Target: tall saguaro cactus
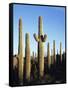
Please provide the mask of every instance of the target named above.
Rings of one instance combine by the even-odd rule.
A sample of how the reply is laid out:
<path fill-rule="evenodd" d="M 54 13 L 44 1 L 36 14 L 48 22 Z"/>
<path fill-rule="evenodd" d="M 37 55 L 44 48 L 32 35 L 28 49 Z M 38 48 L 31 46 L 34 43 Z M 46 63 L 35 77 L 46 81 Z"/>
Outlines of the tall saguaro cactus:
<path fill-rule="evenodd" d="M 60 41 L 60 60 L 62 63 L 62 43 Z"/>
<path fill-rule="evenodd" d="M 29 82 L 30 78 L 31 67 L 30 54 L 30 42 L 29 33 L 26 33 L 26 39 L 25 46 L 26 44 L 25 49 L 25 54 L 26 66 L 26 80 L 28 80 Z"/>
<path fill-rule="evenodd" d="M 55 40 L 53 40 L 53 62 L 56 63 L 56 58 L 55 47 Z"/>
<path fill-rule="evenodd" d="M 23 41 L 22 36 L 22 18 L 20 18 L 19 21 L 19 41 L 18 52 L 19 64 L 19 81 L 22 82 L 23 78 L 23 67 L 24 63 L 23 54 L 23 48 L 22 39 Z"/>
<path fill-rule="evenodd" d="M 50 52 L 50 45 L 48 41 L 47 52 L 47 54 L 48 64 L 49 69 L 51 64 Z"/>
<path fill-rule="evenodd" d="M 38 37 L 35 33 L 34 36 L 35 39 L 38 43 L 38 58 L 39 70 L 39 76 L 40 78 L 43 77 L 44 73 L 44 43 L 46 40 L 47 35 L 45 34 L 46 35 L 43 34 L 42 25 L 42 16 L 39 16 L 38 25 Z"/>

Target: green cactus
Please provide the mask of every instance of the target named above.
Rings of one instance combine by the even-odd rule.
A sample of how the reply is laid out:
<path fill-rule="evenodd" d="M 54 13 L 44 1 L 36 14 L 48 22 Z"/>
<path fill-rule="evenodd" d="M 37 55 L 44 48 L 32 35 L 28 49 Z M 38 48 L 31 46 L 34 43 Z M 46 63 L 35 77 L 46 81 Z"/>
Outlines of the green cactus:
<path fill-rule="evenodd" d="M 38 43 L 38 57 L 39 69 L 39 77 L 43 77 L 44 73 L 44 43 L 46 40 L 47 35 L 45 34 L 46 35 L 43 34 L 42 25 L 42 16 L 39 16 L 38 27 L 39 28 L 38 33 L 38 37 L 35 33 L 34 36 L 35 39 Z"/>
<path fill-rule="evenodd" d="M 32 59 L 33 61 L 35 57 L 34 56 L 34 52 L 32 53 L 33 55 L 32 54 Z"/>
<path fill-rule="evenodd" d="M 35 59 L 37 56 L 36 51 L 35 53 Z"/>
<path fill-rule="evenodd" d="M 56 62 L 56 58 L 55 47 L 55 40 L 53 40 L 53 64 L 57 63 Z"/>
<path fill-rule="evenodd" d="M 22 82 L 23 80 L 23 67 L 24 63 L 23 52 L 23 48 L 22 39 L 23 41 L 22 36 L 22 18 L 20 18 L 19 21 L 19 41 L 18 52 L 19 64 L 19 81 Z"/>
<path fill-rule="evenodd" d="M 26 66 L 26 80 L 28 80 L 29 82 L 30 78 L 31 67 L 30 54 L 30 40 L 29 33 L 26 33 L 26 39 L 25 46 L 26 44 L 25 49 L 25 54 Z"/>
<path fill-rule="evenodd" d="M 37 68 L 35 62 L 33 65 L 33 69 L 34 73 L 33 74 L 34 80 L 37 80 L 38 76 L 37 78 Z"/>
<path fill-rule="evenodd" d="M 47 52 L 47 56 L 48 62 L 48 66 L 50 69 L 51 62 L 50 51 L 50 45 L 48 41 Z"/>
<path fill-rule="evenodd" d="M 51 48 L 51 65 L 53 65 L 53 50 Z"/>
<path fill-rule="evenodd" d="M 60 60 L 62 63 L 62 43 L 60 41 Z"/>

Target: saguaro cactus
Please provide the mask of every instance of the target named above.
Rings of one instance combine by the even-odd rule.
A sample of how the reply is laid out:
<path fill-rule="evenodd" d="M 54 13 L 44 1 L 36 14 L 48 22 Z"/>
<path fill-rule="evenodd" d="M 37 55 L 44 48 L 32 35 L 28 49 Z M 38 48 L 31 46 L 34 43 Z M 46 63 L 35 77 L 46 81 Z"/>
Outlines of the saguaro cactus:
<path fill-rule="evenodd" d="M 60 60 L 62 63 L 62 43 L 60 41 Z"/>
<path fill-rule="evenodd" d="M 53 65 L 53 50 L 51 48 L 51 65 Z"/>
<path fill-rule="evenodd" d="M 26 80 L 28 80 L 29 82 L 30 78 L 31 67 L 30 54 L 30 42 L 29 33 L 26 33 L 26 39 L 25 46 L 26 44 L 25 49 L 25 54 L 26 66 Z"/>
<path fill-rule="evenodd" d="M 35 59 L 34 52 L 33 50 L 33 52 L 32 55 L 33 53 L 32 57 L 33 61 Z"/>
<path fill-rule="evenodd" d="M 18 52 L 19 64 L 19 81 L 22 82 L 23 78 L 23 67 L 24 63 L 23 54 L 23 48 L 22 39 L 23 41 L 22 36 L 22 18 L 20 18 L 19 21 L 19 41 Z"/>
<path fill-rule="evenodd" d="M 50 45 L 48 41 L 47 52 L 47 56 L 48 62 L 48 66 L 50 69 L 51 62 L 50 51 Z"/>
<path fill-rule="evenodd" d="M 54 65 L 56 63 L 56 59 L 55 48 L 55 40 L 53 40 L 53 59 Z"/>
<path fill-rule="evenodd" d="M 42 25 L 42 16 L 39 16 L 38 27 L 39 28 L 38 31 L 38 37 L 35 33 L 34 36 L 35 39 L 38 43 L 38 58 L 39 70 L 39 77 L 43 77 L 44 73 L 44 43 L 46 40 L 47 35 L 45 34 L 46 35 L 43 34 Z"/>

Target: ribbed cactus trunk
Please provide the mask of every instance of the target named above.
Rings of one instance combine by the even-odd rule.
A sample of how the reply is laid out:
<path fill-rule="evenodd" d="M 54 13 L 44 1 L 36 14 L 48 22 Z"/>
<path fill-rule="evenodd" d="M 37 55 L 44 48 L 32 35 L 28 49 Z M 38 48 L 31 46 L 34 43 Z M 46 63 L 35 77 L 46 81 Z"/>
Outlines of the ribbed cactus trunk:
<path fill-rule="evenodd" d="M 47 53 L 48 65 L 49 69 L 51 64 L 50 52 L 50 45 L 48 41 L 47 49 Z"/>
<path fill-rule="evenodd" d="M 29 33 L 26 33 L 26 39 L 25 46 L 26 44 L 25 49 L 25 54 L 26 66 L 26 80 L 28 80 L 29 82 L 30 78 L 31 67 L 30 54 L 30 42 Z"/>
<path fill-rule="evenodd" d="M 22 18 L 20 18 L 19 21 L 19 43 L 18 52 L 19 64 L 19 81 L 22 82 L 23 80 L 23 67 L 24 63 L 23 54 L 23 46 L 22 42 L 23 44 L 22 39 Z"/>
<path fill-rule="evenodd" d="M 38 27 L 38 37 L 35 33 L 34 36 L 35 39 L 38 43 L 38 63 L 39 67 L 38 65 L 39 69 L 39 78 L 43 77 L 44 73 L 44 43 L 46 40 L 46 38 L 47 36 L 43 34 L 42 25 L 42 18 L 43 17 L 39 16 Z"/>
<path fill-rule="evenodd" d="M 57 63 L 56 62 L 56 58 L 55 47 L 55 40 L 53 40 L 53 64 Z"/>
<path fill-rule="evenodd" d="M 62 43 L 60 41 L 60 60 L 62 64 Z"/>

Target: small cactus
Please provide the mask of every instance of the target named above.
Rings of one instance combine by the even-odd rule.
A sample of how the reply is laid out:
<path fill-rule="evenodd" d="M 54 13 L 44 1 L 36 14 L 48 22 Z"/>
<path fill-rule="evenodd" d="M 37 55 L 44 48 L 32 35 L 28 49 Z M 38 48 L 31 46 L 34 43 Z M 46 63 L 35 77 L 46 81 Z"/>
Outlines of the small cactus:
<path fill-rule="evenodd" d="M 42 18 L 43 17 L 39 16 L 39 19 L 38 24 L 39 22 L 38 26 L 39 30 L 38 31 L 38 37 L 35 33 L 34 36 L 35 39 L 38 43 L 38 59 L 39 67 L 38 65 L 39 69 L 39 77 L 43 77 L 44 73 L 44 42 L 46 41 L 47 35 L 45 34 L 46 35 L 43 34 L 42 25 Z"/>
<path fill-rule="evenodd" d="M 53 50 L 51 48 L 51 65 L 53 65 Z"/>
<path fill-rule="evenodd" d="M 57 63 L 56 62 L 56 58 L 55 47 L 55 40 L 53 40 L 53 64 Z"/>
<path fill-rule="evenodd" d="M 32 60 L 34 60 L 35 59 L 34 52 L 32 54 Z"/>
<path fill-rule="evenodd" d="M 28 80 L 29 82 L 30 78 L 31 67 L 30 54 L 30 42 L 29 33 L 26 33 L 26 39 L 25 46 L 26 44 L 25 49 L 25 54 L 26 66 L 26 80 Z"/>
<path fill-rule="evenodd" d="M 50 51 L 50 45 L 48 41 L 47 52 L 47 56 L 48 62 L 48 66 L 50 69 L 51 62 Z"/>
<path fill-rule="evenodd" d="M 60 41 L 60 60 L 62 63 L 62 43 Z"/>

